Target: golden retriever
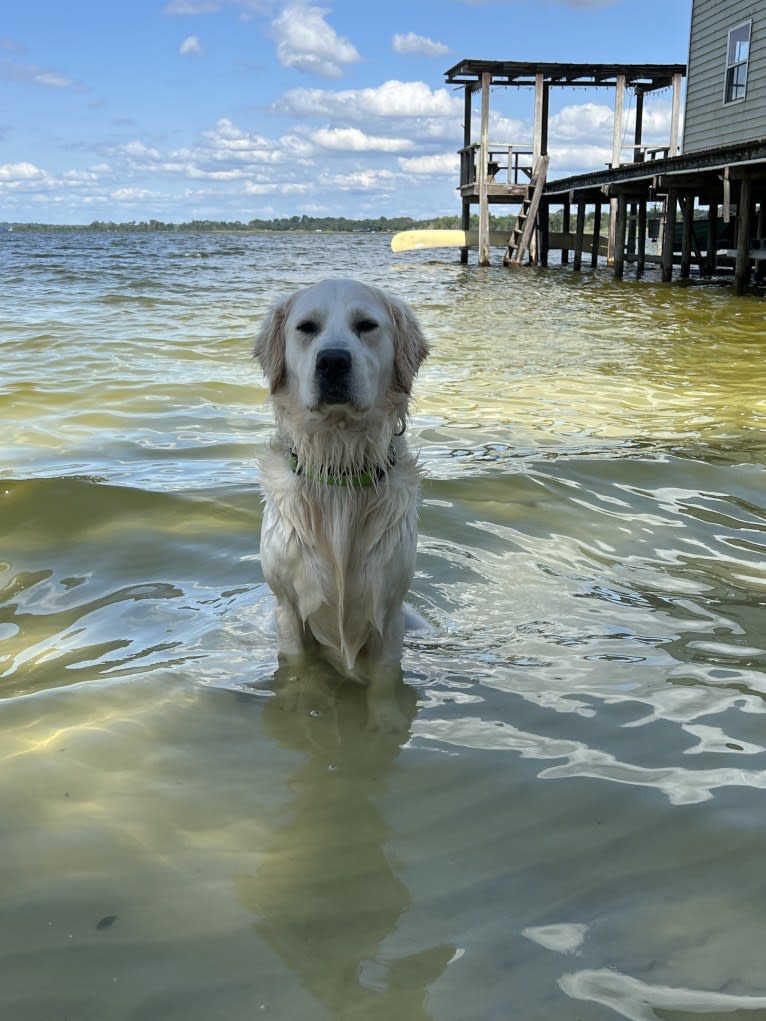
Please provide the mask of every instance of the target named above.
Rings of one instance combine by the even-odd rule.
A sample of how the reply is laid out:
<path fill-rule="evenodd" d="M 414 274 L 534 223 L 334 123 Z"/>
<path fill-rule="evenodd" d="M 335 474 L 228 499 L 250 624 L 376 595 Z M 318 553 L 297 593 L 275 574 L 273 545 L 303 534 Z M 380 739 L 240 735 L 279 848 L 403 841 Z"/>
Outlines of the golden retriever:
<path fill-rule="evenodd" d="M 277 436 L 261 462 L 264 509 L 261 537 L 261 556 L 264 575 L 277 600 L 277 636 L 281 661 L 302 668 L 319 656 L 343 674 L 367 683 L 372 726 L 396 726 L 393 692 L 401 685 L 401 654 L 406 612 L 404 600 L 414 572 L 417 535 L 417 500 L 420 472 L 404 436 L 412 384 L 429 346 L 410 307 L 374 287 L 353 280 L 329 279 L 299 291 L 271 307 L 260 329 L 254 351 L 268 382 L 277 424 Z"/>

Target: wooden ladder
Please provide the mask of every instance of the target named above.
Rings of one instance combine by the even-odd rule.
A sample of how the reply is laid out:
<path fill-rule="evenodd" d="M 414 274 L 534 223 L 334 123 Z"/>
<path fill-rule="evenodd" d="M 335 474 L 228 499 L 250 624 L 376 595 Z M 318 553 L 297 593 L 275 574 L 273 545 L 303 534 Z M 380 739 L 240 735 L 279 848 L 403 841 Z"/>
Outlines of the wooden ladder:
<path fill-rule="evenodd" d="M 535 226 L 540 200 L 546 179 L 549 160 L 549 156 L 545 155 L 538 158 L 519 210 L 514 227 L 509 238 L 507 250 L 503 258 L 504 265 L 519 266 L 530 247 Z"/>

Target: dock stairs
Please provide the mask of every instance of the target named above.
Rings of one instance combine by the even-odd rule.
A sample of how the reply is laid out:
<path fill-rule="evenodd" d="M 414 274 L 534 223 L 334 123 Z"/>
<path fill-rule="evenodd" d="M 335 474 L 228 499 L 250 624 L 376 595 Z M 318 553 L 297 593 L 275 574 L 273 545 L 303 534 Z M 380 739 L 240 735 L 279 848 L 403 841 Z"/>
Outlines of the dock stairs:
<path fill-rule="evenodd" d="M 549 161 L 549 155 L 544 155 L 539 157 L 535 165 L 519 209 L 514 227 L 508 240 L 508 247 L 503 259 L 504 266 L 520 266 L 532 243 L 539 204 L 545 183 Z"/>

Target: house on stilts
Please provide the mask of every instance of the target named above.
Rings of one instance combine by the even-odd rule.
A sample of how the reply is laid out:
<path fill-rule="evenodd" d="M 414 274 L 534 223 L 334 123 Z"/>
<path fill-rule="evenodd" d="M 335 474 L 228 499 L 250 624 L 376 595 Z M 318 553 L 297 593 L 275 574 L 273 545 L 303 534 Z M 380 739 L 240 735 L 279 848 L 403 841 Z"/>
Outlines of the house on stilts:
<path fill-rule="evenodd" d="M 651 257 L 660 262 L 662 280 L 689 277 L 693 263 L 702 276 L 733 273 L 735 290 L 741 294 L 754 272 L 759 280 L 766 271 L 766 5 L 760 0 L 693 0 L 687 64 L 580 64 L 463 60 L 446 72 L 446 83 L 464 87 L 464 137 L 460 155 L 461 232 L 452 232 L 451 243 L 461 246 L 461 261 L 467 261 L 469 248 L 477 248 L 479 266 L 490 263 L 492 245 L 503 243 L 505 264 L 516 267 L 526 261 L 546 266 L 551 250 L 561 251 L 561 261 L 581 270 L 584 256 L 593 266 L 603 254 L 618 278 L 631 263 L 640 275 Z M 611 160 L 607 166 L 565 178 L 551 179 L 548 137 L 550 89 L 605 88 L 613 94 L 614 115 Z M 499 143 L 490 137 L 491 91 L 510 86 L 528 88 L 534 97 L 533 138 L 520 142 Z M 643 144 L 644 97 L 663 88 L 672 90 L 669 136 L 662 144 Z M 496 204 L 516 207 L 515 226 L 500 240 L 490 232 L 489 209 Z M 650 206 L 661 209 L 660 253 L 653 258 L 646 251 Z M 624 139 L 626 97 L 634 96 L 635 124 L 631 141 Z M 563 210 L 561 231 L 550 231 L 551 209 Z M 681 87 L 686 76 L 683 148 L 681 144 Z M 480 119 L 476 133 L 472 115 L 475 95 L 480 94 Z M 478 232 L 470 232 L 471 210 L 478 206 Z M 585 234 L 586 212 L 593 212 L 593 231 Z"/>

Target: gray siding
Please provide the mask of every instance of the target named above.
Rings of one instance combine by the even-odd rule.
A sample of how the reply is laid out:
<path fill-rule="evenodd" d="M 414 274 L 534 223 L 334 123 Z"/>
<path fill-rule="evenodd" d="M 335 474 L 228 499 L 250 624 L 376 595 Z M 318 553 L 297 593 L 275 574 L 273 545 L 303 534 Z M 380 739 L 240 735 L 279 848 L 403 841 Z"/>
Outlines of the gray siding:
<path fill-rule="evenodd" d="M 712 147 L 766 137 L 766 3 L 762 0 L 693 0 L 687 80 L 683 151 L 689 153 Z M 752 20 L 746 96 L 744 100 L 728 104 L 724 100 L 728 31 L 747 20 Z"/>

